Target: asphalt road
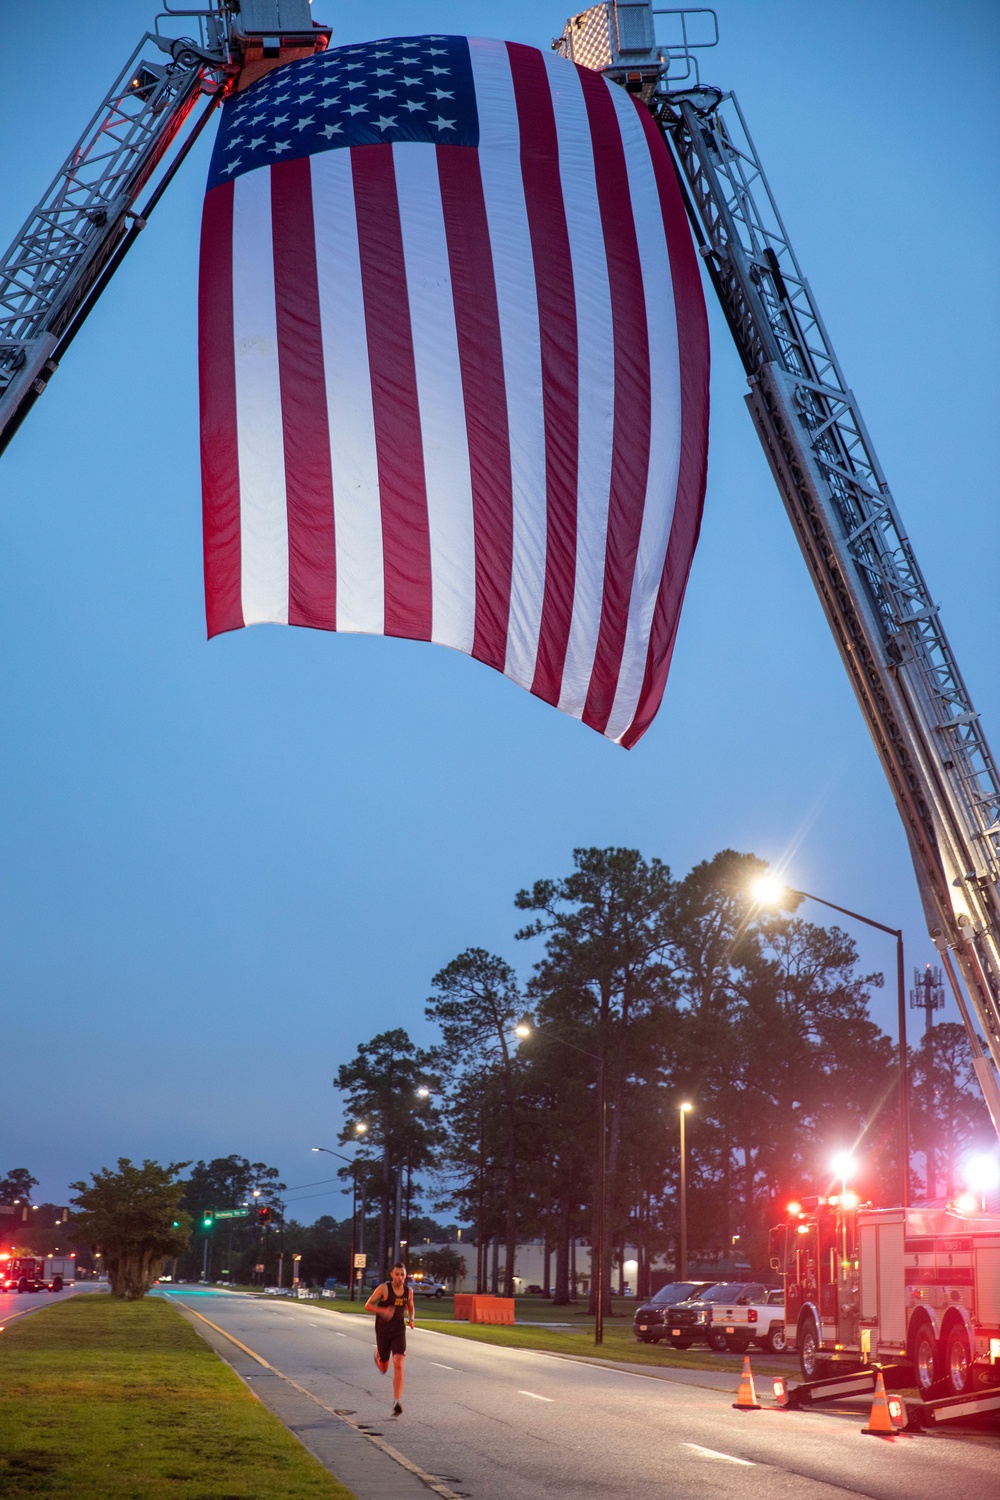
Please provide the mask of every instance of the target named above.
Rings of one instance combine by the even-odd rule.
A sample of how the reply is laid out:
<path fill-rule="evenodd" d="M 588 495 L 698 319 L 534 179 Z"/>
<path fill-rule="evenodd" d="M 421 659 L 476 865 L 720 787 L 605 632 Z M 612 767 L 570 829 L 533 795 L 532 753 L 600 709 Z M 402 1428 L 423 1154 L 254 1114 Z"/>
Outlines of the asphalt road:
<path fill-rule="evenodd" d="M 0 1292 L 0 1325 L 3 1325 L 29 1313 L 63 1300 L 75 1294 L 74 1286 L 70 1286 L 58 1293 L 43 1291 L 35 1293 Z M 90 1288 L 90 1284 L 82 1283 L 79 1289 Z"/>
<path fill-rule="evenodd" d="M 168 1296 L 207 1319 L 269 1363 L 265 1368 L 199 1322 L 199 1327 L 278 1413 L 362 1500 L 405 1500 L 434 1484 L 439 1494 L 485 1500 L 632 1500 L 641 1497 L 738 1497 L 742 1500 L 825 1500 L 846 1494 L 890 1500 L 994 1500 L 1000 1493 L 1000 1436 L 993 1432 L 899 1436 L 889 1441 L 862 1435 L 867 1403 L 839 1412 L 734 1411 L 732 1378 L 698 1371 L 671 1371 L 663 1378 L 456 1339 L 419 1328 L 409 1336 L 403 1416 L 391 1418 L 391 1377 L 381 1377 L 374 1364 L 372 1321 L 299 1302 L 267 1301 L 205 1288 L 177 1287 Z M 769 1382 L 762 1381 L 758 1396 L 769 1407 Z"/>

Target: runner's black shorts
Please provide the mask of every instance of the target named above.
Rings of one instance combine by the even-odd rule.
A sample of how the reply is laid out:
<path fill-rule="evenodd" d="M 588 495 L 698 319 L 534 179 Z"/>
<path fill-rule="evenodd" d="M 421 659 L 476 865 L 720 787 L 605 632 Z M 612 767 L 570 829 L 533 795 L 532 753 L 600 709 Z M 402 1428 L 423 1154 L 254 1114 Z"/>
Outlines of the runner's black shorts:
<path fill-rule="evenodd" d="M 406 1355 L 406 1327 L 401 1321 L 398 1325 L 391 1323 L 384 1327 L 381 1320 L 375 1326 L 378 1357 L 381 1363 L 386 1363 L 391 1355 Z"/>

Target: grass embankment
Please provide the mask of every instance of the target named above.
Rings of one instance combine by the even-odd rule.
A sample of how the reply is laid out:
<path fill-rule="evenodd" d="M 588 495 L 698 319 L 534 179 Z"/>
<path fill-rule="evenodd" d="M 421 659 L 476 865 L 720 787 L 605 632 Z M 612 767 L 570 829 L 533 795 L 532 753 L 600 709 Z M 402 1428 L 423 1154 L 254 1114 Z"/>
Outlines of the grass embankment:
<path fill-rule="evenodd" d="M 126 1304 L 104 1295 L 86 1294 L 9 1323 L 0 1336 L 0 1494 L 13 1500 L 42 1495 L 53 1500 L 248 1500 L 352 1500 L 351 1492 L 337 1482 L 249 1392 L 240 1380 L 174 1309 L 158 1298 Z"/>
<path fill-rule="evenodd" d="M 614 1299 L 614 1316 L 606 1315 L 602 1345 L 593 1344 L 593 1318 L 584 1302 L 554 1308 L 551 1301 L 538 1297 L 516 1298 L 517 1326 L 496 1326 L 453 1321 L 453 1298 L 417 1299 L 415 1309 L 418 1326 L 460 1338 L 497 1345 L 649 1367 L 699 1369 L 733 1373 L 735 1388 L 743 1361 L 742 1355 L 714 1352 L 703 1346 L 677 1351 L 667 1343 L 643 1344 L 632 1334 L 631 1325 L 636 1305 L 634 1299 Z M 790 1364 L 753 1347 L 750 1351 L 754 1371 L 763 1375 L 789 1374 Z M 323 1299 L 308 1302 L 309 1307 L 363 1315 L 363 1305 L 340 1296 L 334 1301 Z M 532 1325 L 545 1322 L 571 1325 L 557 1328 Z"/>

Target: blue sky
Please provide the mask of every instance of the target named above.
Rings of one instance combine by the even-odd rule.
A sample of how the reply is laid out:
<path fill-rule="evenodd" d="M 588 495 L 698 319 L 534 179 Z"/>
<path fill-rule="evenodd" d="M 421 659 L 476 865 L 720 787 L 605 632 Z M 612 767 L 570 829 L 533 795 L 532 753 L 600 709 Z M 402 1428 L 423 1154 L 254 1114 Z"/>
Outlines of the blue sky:
<path fill-rule="evenodd" d="M 430 1042 L 422 1010 L 432 974 L 465 946 L 478 943 L 528 965 L 511 900 L 518 887 L 568 870 L 574 845 L 628 843 L 683 871 L 726 845 L 787 861 L 791 881 L 906 931 L 908 967 L 931 960 L 904 834 L 743 405 L 744 376 L 709 288 L 714 374 L 711 464 L 705 523 L 663 708 L 648 736 L 628 754 L 459 654 L 411 643 L 259 627 L 206 642 L 202 601 L 195 344 L 197 236 L 210 139 L 190 159 L 0 465 L 0 968 L 6 1049 L 1 1169 L 26 1164 L 58 1202 L 69 1181 L 124 1156 L 181 1159 L 239 1153 L 277 1165 L 290 1185 L 322 1178 L 308 1147 L 334 1144 L 341 1114 L 330 1079 L 363 1039 L 394 1024 Z M 979 1 L 719 0 L 722 40 L 702 76 L 738 92 L 796 247 L 882 460 L 987 733 L 1000 739 L 997 475 L 998 12 Z M 12 238 L 156 10 L 142 0 L 46 0 L 44 26 L 31 6 L 5 6 L 0 17 L 0 241 Z M 545 46 L 566 19 L 558 5 L 315 0 L 337 43 L 426 30 L 496 35 Z M 866 966 L 892 969 L 891 940 L 858 932 Z M 346 1211 L 343 1198 L 302 1193 L 300 1215 Z M 893 1001 L 877 997 L 875 1018 L 893 1029 Z"/>

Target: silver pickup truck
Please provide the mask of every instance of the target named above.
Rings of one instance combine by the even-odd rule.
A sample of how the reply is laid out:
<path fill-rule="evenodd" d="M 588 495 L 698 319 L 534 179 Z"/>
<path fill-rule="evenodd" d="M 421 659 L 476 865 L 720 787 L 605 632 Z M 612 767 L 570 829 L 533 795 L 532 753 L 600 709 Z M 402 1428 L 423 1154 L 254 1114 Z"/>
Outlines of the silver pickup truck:
<path fill-rule="evenodd" d="M 716 1304 L 712 1308 L 708 1341 L 711 1347 L 742 1353 L 754 1342 L 772 1353 L 782 1352 L 786 1347 L 783 1289 L 760 1289 L 762 1294 L 750 1299 L 742 1298 L 730 1305 Z"/>

